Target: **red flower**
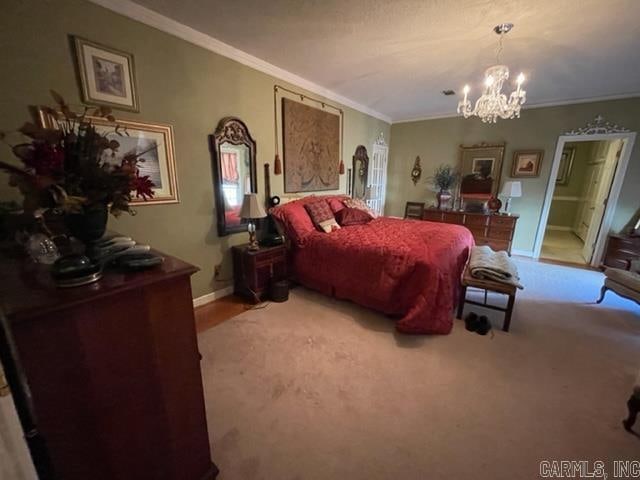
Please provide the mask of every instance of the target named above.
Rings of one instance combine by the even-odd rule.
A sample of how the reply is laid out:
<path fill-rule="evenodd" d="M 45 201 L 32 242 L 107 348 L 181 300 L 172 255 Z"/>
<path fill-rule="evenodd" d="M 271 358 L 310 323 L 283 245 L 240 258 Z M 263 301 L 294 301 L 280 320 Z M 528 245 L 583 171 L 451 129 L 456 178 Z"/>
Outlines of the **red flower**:
<path fill-rule="evenodd" d="M 31 147 L 29 153 L 22 158 L 25 165 L 30 168 L 34 169 L 37 175 L 50 175 L 62 172 L 64 164 L 65 154 L 62 148 L 45 143 L 38 142 L 34 142 Z"/>
<path fill-rule="evenodd" d="M 148 198 L 153 198 L 154 194 L 153 189 L 154 183 L 150 179 L 148 175 L 140 176 L 139 171 L 136 171 L 136 175 L 132 179 L 130 188 L 135 191 L 135 195 L 139 198 L 142 197 L 144 201 Z"/>

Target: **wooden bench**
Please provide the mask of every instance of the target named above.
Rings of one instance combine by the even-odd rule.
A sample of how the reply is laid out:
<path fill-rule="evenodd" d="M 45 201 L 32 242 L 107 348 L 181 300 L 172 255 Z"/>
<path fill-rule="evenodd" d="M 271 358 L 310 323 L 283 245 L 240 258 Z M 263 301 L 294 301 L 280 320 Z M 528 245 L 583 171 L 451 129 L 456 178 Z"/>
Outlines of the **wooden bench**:
<path fill-rule="evenodd" d="M 472 276 L 467 265 L 463 274 L 462 278 L 460 296 L 458 304 L 457 318 L 462 318 L 465 303 L 482 306 L 494 310 L 500 311 L 505 313 L 503 326 L 502 330 L 506 332 L 509 331 L 516 294 L 517 287 L 503 283 L 485 279 L 479 279 Z M 508 302 L 506 308 L 494 305 L 488 304 L 488 291 L 508 295 Z M 466 299 L 467 288 L 469 287 L 484 290 L 484 302 L 480 302 Z"/>

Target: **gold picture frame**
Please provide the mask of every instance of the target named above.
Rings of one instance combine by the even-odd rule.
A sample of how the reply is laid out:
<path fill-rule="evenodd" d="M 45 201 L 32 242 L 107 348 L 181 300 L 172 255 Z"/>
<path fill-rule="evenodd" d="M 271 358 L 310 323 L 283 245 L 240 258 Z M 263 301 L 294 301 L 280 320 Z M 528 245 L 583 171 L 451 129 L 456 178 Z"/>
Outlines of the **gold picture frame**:
<path fill-rule="evenodd" d="M 108 106 L 115 109 L 139 112 L 139 107 L 135 77 L 135 71 L 134 58 L 132 54 L 99 44 L 77 36 L 72 36 L 77 72 L 80 83 L 83 102 L 87 104 Z"/>
<path fill-rule="evenodd" d="M 482 182 L 488 185 L 482 186 L 481 190 L 487 189 L 487 195 L 492 196 L 497 196 L 499 188 L 505 148 L 505 144 L 495 144 L 482 143 L 471 146 L 466 146 L 460 145 L 460 156 L 461 190 L 470 184 L 473 176 L 481 176 L 476 183 Z M 466 192 L 461 191 L 462 195 Z"/>
<path fill-rule="evenodd" d="M 117 141 L 120 145 L 119 150 L 109 161 L 117 163 L 124 154 L 134 150 L 138 152 L 149 152 L 142 157 L 146 160 L 138 165 L 141 175 L 148 175 L 155 185 L 153 189 L 155 197 L 145 200 L 134 197 L 130 203 L 136 206 L 179 203 L 173 129 L 172 125 L 116 119 L 114 123 L 100 117 L 86 116 L 87 120 L 91 121 L 98 131 Z M 42 107 L 36 107 L 36 119 L 43 128 L 58 129 L 58 121 Z M 129 135 L 124 135 L 115 131 L 116 125 L 120 132 L 125 132 Z"/>
<path fill-rule="evenodd" d="M 519 150 L 514 151 L 511 175 L 512 178 L 534 178 L 540 176 L 540 169 L 544 154 L 544 150 Z"/>

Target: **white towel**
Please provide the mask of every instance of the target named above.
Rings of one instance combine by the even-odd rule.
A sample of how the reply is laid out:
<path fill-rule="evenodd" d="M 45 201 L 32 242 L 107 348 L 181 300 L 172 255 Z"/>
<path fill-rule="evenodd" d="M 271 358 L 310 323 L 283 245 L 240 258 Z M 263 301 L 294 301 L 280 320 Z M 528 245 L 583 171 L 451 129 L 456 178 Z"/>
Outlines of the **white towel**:
<path fill-rule="evenodd" d="M 486 279 L 515 286 L 521 289 L 525 288 L 520 284 L 516 265 L 505 251 L 494 252 L 489 246 L 477 246 L 472 248 L 469 264 L 470 273 L 474 277 L 480 279 Z"/>

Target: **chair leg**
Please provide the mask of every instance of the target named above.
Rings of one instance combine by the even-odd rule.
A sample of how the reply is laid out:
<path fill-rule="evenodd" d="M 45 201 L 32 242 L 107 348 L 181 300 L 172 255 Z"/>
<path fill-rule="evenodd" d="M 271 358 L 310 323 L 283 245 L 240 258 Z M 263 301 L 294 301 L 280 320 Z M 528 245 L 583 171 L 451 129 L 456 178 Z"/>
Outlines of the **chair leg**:
<path fill-rule="evenodd" d="M 604 300 L 606 292 L 608 291 L 608 286 L 607 288 L 604 284 L 601 289 L 600 296 L 596 303 L 599 304 Z"/>

